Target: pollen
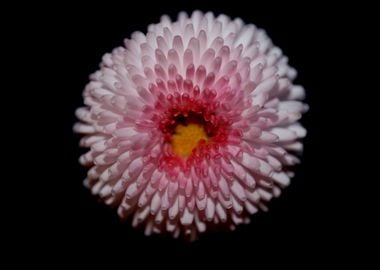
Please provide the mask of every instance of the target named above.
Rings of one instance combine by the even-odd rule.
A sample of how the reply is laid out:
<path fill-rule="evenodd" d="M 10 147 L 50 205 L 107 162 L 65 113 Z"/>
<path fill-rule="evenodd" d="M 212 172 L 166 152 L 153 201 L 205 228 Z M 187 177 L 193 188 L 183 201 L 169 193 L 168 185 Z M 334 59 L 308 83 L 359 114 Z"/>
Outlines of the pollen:
<path fill-rule="evenodd" d="M 179 124 L 176 127 L 171 139 L 171 145 L 174 153 L 182 157 L 188 157 L 192 152 L 198 145 L 202 140 L 208 143 L 209 139 L 205 130 L 202 124 L 198 123 L 188 123 L 187 125 Z"/>

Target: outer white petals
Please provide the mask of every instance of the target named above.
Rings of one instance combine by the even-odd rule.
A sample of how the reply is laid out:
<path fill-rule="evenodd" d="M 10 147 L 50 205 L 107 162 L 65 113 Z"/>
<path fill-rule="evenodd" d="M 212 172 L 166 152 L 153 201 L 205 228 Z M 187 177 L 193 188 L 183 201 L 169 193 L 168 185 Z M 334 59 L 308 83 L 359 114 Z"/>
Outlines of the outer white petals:
<path fill-rule="evenodd" d="M 240 44 L 241 44 L 245 47 L 247 47 L 252 41 L 253 37 L 255 33 L 256 27 L 253 25 L 248 25 L 244 27 L 243 28 L 239 33 L 234 42 L 234 45 L 236 46 Z"/>
<path fill-rule="evenodd" d="M 78 108 L 75 113 L 78 119 L 79 119 L 84 122 L 92 123 L 94 121 L 91 118 L 91 114 L 87 107 L 80 107 L 82 108 Z"/>
<path fill-rule="evenodd" d="M 255 140 L 264 143 L 271 143 L 276 142 L 280 139 L 279 138 L 278 134 L 272 132 L 262 131 L 260 136 Z"/>
<path fill-rule="evenodd" d="M 259 165 L 260 163 L 259 169 L 258 171 L 261 175 L 270 177 L 273 172 L 273 168 L 266 162 L 260 159 L 259 160 Z"/>
<path fill-rule="evenodd" d="M 150 213 L 153 215 L 155 215 L 158 211 L 160 209 L 161 203 L 161 199 L 158 192 L 157 191 L 155 195 L 154 195 L 150 205 Z"/>
<path fill-rule="evenodd" d="M 206 216 L 208 221 L 210 221 L 214 218 L 215 212 L 215 205 L 214 201 L 210 198 L 207 199 L 206 212 Z"/>
<path fill-rule="evenodd" d="M 194 218 L 194 214 L 187 209 L 189 208 L 185 208 L 185 211 L 184 211 L 182 216 L 181 216 L 180 220 L 183 226 L 184 225 L 188 225 L 192 224 Z"/>
<path fill-rule="evenodd" d="M 127 139 L 132 137 L 137 134 L 138 134 L 135 130 L 134 128 L 123 128 L 115 130 L 114 135 L 115 136 L 121 139 Z"/>
<path fill-rule="evenodd" d="M 253 171 L 255 171 L 260 167 L 260 163 L 258 159 L 246 153 L 243 153 L 242 157 L 241 164 L 247 168 Z"/>
<path fill-rule="evenodd" d="M 302 113 L 307 111 L 309 107 L 301 102 L 297 101 L 282 101 L 284 102 L 280 102 L 279 107 L 278 105 L 279 110 L 283 110 L 291 112 L 302 112 Z"/>
<path fill-rule="evenodd" d="M 258 210 L 258 208 L 254 206 L 251 202 L 247 201 L 245 201 L 244 205 L 246 210 L 247 210 L 248 213 L 252 215 L 253 214 L 255 214 Z"/>
<path fill-rule="evenodd" d="M 266 158 L 266 159 L 268 163 L 274 170 L 278 171 L 282 169 L 282 163 L 276 158 L 271 155 L 268 155 Z"/>
<path fill-rule="evenodd" d="M 219 188 L 221 192 L 225 198 L 229 198 L 230 194 L 230 192 L 227 181 L 226 180 L 224 177 L 221 177 L 221 178 L 218 183 L 219 183 Z"/>
<path fill-rule="evenodd" d="M 285 128 L 280 128 L 276 127 L 271 129 L 271 133 L 275 134 L 280 142 L 287 141 L 292 141 L 296 139 L 297 138 L 297 134 L 293 131 Z"/>
<path fill-rule="evenodd" d="M 254 94 L 257 95 L 262 94 L 266 94 L 273 89 L 273 88 L 277 82 L 278 81 L 277 77 L 270 77 L 259 84 L 254 91 Z"/>
<path fill-rule="evenodd" d="M 303 145 L 302 143 L 297 141 L 298 142 L 288 143 L 290 144 L 285 144 L 284 147 L 286 150 L 297 152 L 302 152 L 303 150 Z"/>
<path fill-rule="evenodd" d="M 226 222 L 227 218 L 227 216 L 225 208 L 219 203 L 217 203 L 216 207 L 216 211 L 217 215 L 220 219 L 222 222 Z"/>
<path fill-rule="evenodd" d="M 264 93 L 260 93 L 260 94 L 254 96 L 252 100 L 252 105 L 255 106 L 263 107 L 263 106 L 268 99 L 268 94 Z"/>
<path fill-rule="evenodd" d="M 287 97 L 287 99 L 292 100 L 301 100 L 305 98 L 305 91 L 303 87 L 299 85 L 295 85 L 292 87 L 291 88 Z"/>
<path fill-rule="evenodd" d="M 282 172 L 274 172 L 272 175 L 272 179 L 280 185 L 284 187 L 290 184 L 290 179 L 288 175 L 286 173 Z"/>
<path fill-rule="evenodd" d="M 96 129 L 91 125 L 80 123 L 76 123 L 73 128 L 74 132 L 78 133 L 87 134 L 94 134 L 96 131 Z"/>
<path fill-rule="evenodd" d="M 196 229 L 200 232 L 202 233 L 203 232 L 206 230 L 206 226 L 205 222 L 201 221 L 199 217 L 198 216 L 198 212 L 195 212 L 195 221 Z"/>
<path fill-rule="evenodd" d="M 297 134 L 298 137 L 301 138 L 305 137 L 307 132 L 306 129 L 299 124 L 292 124 L 294 125 L 290 125 L 288 128 Z"/>
<path fill-rule="evenodd" d="M 172 205 L 169 210 L 169 218 L 173 220 L 178 215 L 179 211 L 179 204 L 177 199 Z"/>
<path fill-rule="evenodd" d="M 232 192 L 239 200 L 244 201 L 246 200 L 246 196 L 244 190 L 244 189 L 238 181 L 234 181 L 232 184 L 231 189 Z"/>

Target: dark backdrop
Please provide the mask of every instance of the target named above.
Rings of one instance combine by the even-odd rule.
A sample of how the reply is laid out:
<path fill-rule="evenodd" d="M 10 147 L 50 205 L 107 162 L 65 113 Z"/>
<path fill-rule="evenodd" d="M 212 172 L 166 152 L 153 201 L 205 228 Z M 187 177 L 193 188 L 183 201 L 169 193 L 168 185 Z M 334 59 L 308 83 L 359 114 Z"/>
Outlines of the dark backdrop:
<path fill-rule="evenodd" d="M 333 132 L 326 132 L 329 127 L 340 128 L 332 124 L 338 113 L 333 110 L 334 100 L 337 95 L 332 76 L 338 72 L 338 45 L 343 28 L 339 12 L 328 5 L 307 4 L 297 5 L 267 3 L 263 2 L 246 4 L 242 1 L 216 2 L 156 1 L 153 5 L 143 1 L 130 4 L 119 4 L 104 2 L 100 4 L 93 3 L 85 8 L 73 5 L 53 5 L 41 25 L 47 25 L 53 21 L 57 24 L 47 32 L 49 41 L 46 45 L 56 56 L 49 60 L 50 66 L 59 70 L 48 78 L 56 83 L 48 96 L 56 100 L 54 111 L 59 117 L 59 128 L 56 134 L 60 139 L 54 162 L 49 179 L 54 185 L 54 203 L 43 207 L 47 214 L 55 217 L 48 221 L 50 235 L 54 242 L 65 240 L 69 242 L 67 255 L 76 255 L 90 261 L 123 261 L 128 267 L 128 260 L 137 260 L 137 256 L 146 256 L 141 262 L 157 262 L 158 268 L 164 263 L 171 262 L 173 257 L 182 259 L 185 264 L 205 260 L 225 263 L 234 261 L 253 266 L 258 263 L 269 265 L 286 263 L 304 265 L 307 269 L 311 265 L 324 265 L 328 260 L 336 257 L 335 249 L 348 239 L 341 236 L 337 222 L 341 214 L 339 187 L 342 180 L 332 165 L 335 158 L 329 152 L 338 136 Z M 97 70 L 103 54 L 122 44 L 124 39 L 137 29 L 145 33 L 148 24 L 158 22 L 161 14 L 168 14 L 173 18 L 182 10 L 189 12 L 195 9 L 227 14 L 232 17 L 241 17 L 246 23 L 253 23 L 266 30 L 273 41 L 290 58 L 290 64 L 298 70 L 297 83 L 305 87 L 307 95 L 306 101 L 310 106 L 310 111 L 304 115 L 302 122 L 309 132 L 304 142 L 305 149 L 301 164 L 295 168 L 296 176 L 280 198 L 274 200 L 269 204 L 270 212 L 255 214 L 250 225 L 241 225 L 235 232 L 206 234 L 199 241 L 191 243 L 162 236 L 145 237 L 142 231 L 131 228 L 130 222 L 120 223 L 115 211 L 101 204 L 81 185 L 87 171 L 76 162 L 83 151 L 78 146 L 79 137 L 72 133 L 72 125 L 76 122 L 74 109 L 82 105 L 82 91 L 88 80 L 88 75 Z M 55 208 L 52 215 L 50 207 Z"/>

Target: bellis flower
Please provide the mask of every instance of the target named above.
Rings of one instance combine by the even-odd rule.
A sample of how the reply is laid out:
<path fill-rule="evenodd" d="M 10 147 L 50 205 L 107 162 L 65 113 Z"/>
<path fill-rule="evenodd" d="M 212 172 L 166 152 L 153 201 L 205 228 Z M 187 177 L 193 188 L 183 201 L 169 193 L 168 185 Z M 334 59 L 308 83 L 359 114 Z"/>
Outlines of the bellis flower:
<path fill-rule="evenodd" d="M 282 189 L 288 185 L 293 174 L 289 168 L 300 161 L 297 157 L 304 147 L 300 141 L 307 133 L 298 121 L 308 107 L 300 101 L 304 98 L 304 88 L 292 84 L 297 72 L 287 64 L 288 60 L 279 48 L 274 46 L 264 31 L 251 24 L 245 25 L 241 19 L 232 20 L 226 16 L 196 11 L 189 17 L 184 13 L 180 13 L 177 21 L 172 22 L 168 16 L 163 16 L 160 23 L 149 26 L 147 34 L 136 32 L 120 47 L 104 55 L 99 70 L 90 76 L 90 81 L 84 91 L 85 107 L 77 109 L 76 115 L 81 121 L 74 126 L 75 131 L 84 135 L 79 143 L 90 150 L 80 157 L 80 163 L 89 167 L 85 185 L 106 204 L 116 207 L 120 218 L 133 217 L 133 226 L 144 225 L 146 234 L 170 232 L 174 237 L 185 235 L 192 239 L 210 227 L 220 226 L 233 229 L 239 224 L 249 222 L 250 216 L 260 210 L 267 210 L 267 202 L 280 195 Z"/>

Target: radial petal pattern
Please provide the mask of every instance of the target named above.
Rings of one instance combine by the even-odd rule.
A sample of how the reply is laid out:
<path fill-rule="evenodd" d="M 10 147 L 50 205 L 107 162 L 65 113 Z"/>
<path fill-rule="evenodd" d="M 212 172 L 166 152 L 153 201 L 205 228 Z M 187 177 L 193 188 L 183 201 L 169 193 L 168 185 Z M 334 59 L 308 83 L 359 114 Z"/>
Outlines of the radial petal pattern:
<path fill-rule="evenodd" d="M 190 17 L 182 12 L 174 23 L 167 16 L 163 16 L 160 23 L 148 26 L 148 33 L 135 32 L 130 39 L 125 40 L 125 46 L 117 48 L 103 57 L 100 69 L 90 76 L 90 81 L 84 91 L 84 106 L 75 112 L 80 120 L 74 127 L 75 131 L 84 135 L 80 142 L 81 146 L 89 148 L 88 152 L 80 157 L 80 163 L 90 168 L 84 184 L 107 204 L 116 207 L 121 219 L 133 215 L 133 226 L 144 224 L 146 234 L 168 232 L 177 237 L 182 234 L 194 239 L 199 232 L 204 232 L 209 226 L 224 226 L 233 230 L 237 224 L 249 222 L 249 217 L 260 209 L 267 210 L 266 203 L 281 193 L 281 189 L 288 185 L 293 174 L 288 168 L 300 161 L 295 155 L 302 151 L 303 144 L 298 140 L 306 135 L 306 130 L 297 122 L 308 107 L 300 101 L 304 98 L 304 90 L 301 86 L 291 84 L 297 72 L 287 64 L 287 59 L 278 47 L 274 46 L 264 31 L 251 24 L 245 25 L 241 19 L 232 20 L 227 16 L 195 11 Z"/>

